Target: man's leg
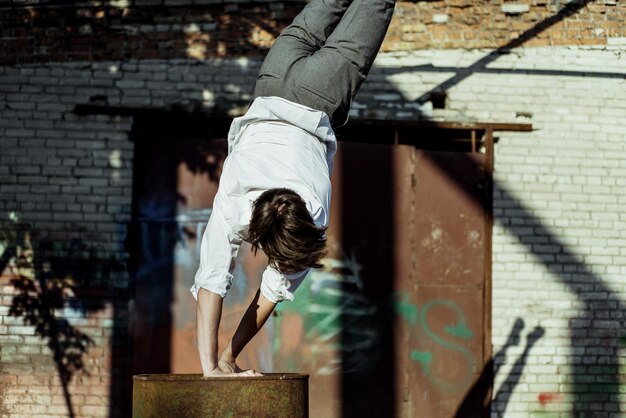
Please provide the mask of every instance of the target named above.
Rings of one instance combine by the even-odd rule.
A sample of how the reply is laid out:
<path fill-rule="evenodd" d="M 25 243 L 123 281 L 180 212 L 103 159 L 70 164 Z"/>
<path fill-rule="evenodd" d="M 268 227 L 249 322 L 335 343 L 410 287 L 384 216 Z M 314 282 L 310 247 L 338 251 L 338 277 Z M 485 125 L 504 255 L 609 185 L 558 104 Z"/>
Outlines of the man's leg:
<path fill-rule="evenodd" d="M 355 0 L 347 10 L 338 25 L 328 38 L 324 48 L 332 53 L 338 53 L 345 60 L 350 62 L 354 70 L 365 79 L 368 74 L 381 46 L 392 18 L 396 0 Z M 352 95 L 356 94 L 359 85 L 351 90 Z"/>
<path fill-rule="evenodd" d="M 278 96 L 324 112 L 329 115 L 333 127 L 342 126 L 346 122 L 352 99 L 367 76 L 385 35 L 390 22 L 395 4 L 395 0 L 312 0 L 276 40 L 264 62 L 258 78 L 253 97 L 266 96 Z"/>
<path fill-rule="evenodd" d="M 367 76 L 384 38 L 393 14 L 395 0 L 354 0 L 350 5 L 320 50 L 308 57 L 299 61 L 291 75 L 291 87 L 294 92 L 296 101 L 311 107 L 325 111 L 330 117 L 334 127 L 343 125 L 346 121 L 352 99 Z"/>
<path fill-rule="evenodd" d="M 305 6 L 303 10 L 295 17 L 293 21 L 280 35 L 273 44 L 262 65 L 253 97 L 264 96 L 280 96 L 284 89 L 283 83 L 291 69 L 293 64 L 302 58 L 309 56 L 319 50 L 326 43 L 327 39 L 339 22 L 350 4 L 352 0 L 313 0 Z"/>

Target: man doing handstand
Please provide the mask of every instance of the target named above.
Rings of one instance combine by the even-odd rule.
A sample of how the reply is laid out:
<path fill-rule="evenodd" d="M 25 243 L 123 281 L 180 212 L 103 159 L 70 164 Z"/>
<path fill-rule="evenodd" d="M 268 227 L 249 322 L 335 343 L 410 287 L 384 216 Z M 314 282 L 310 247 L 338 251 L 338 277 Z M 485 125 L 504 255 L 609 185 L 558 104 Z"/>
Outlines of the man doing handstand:
<path fill-rule="evenodd" d="M 191 291 L 197 300 L 197 332 L 199 353 L 204 376 L 234 375 L 258 375 L 253 371 L 242 372 L 236 365 L 236 357 L 263 325 L 277 304 L 284 300 L 293 300 L 293 294 L 311 268 L 320 266 L 319 261 L 324 256 L 331 194 L 330 178 L 336 146 L 334 129 L 346 123 L 352 99 L 367 76 L 385 35 L 393 12 L 395 0 L 312 0 L 276 40 L 263 63 L 255 86 L 253 102 L 245 115 L 233 120 L 228 137 L 229 155 L 225 161 L 212 212 L 201 243 L 200 265 Z M 218 360 L 218 332 L 222 309 L 222 301 L 231 285 L 235 257 L 243 240 L 250 242 L 255 253 L 259 249 L 268 256 L 269 264 L 263 273 L 260 287 L 244 315 L 229 345 Z"/>

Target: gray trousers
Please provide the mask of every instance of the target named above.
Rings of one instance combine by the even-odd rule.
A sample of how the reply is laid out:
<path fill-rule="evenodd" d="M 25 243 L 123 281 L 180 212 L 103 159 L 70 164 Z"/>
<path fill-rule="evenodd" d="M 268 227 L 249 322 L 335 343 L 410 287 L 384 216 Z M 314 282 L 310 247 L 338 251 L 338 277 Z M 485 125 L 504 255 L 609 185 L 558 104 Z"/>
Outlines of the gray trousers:
<path fill-rule="evenodd" d="M 312 0 L 276 40 L 265 59 L 256 82 L 253 98 L 261 96 L 277 96 L 325 112 L 330 118 L 333 128 L 346 124 L 352 99 L 367 76 L 385 35 L 393 13 L 395 0 Z"/>

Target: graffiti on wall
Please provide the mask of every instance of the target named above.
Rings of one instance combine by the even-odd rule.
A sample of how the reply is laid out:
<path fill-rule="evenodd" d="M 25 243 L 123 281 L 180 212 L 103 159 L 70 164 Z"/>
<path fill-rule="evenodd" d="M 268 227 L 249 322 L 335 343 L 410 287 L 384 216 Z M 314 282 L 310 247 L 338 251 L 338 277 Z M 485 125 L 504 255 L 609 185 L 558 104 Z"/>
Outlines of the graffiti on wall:
<path fill-rule="evenodd" d="M 420 365 L 426 379 L 441 390 L 449 392 L 458 392 L 464 390 L 472 383 L 474 371 L 477 363 L 475 358 L 463 342 L 473 340 L 474 332 L 468 327 L 464 312 L 455 301 L 444 299 L 437 299 L 428 301 L 421 306 L 412 303 L 409 295 L 405 293 L 396 295 L 394 302 L 396 313 L 405 320 L 408 326 L 412 328 L 418 344 L 410 351 L 410 359 Z M 446 360 L 451 354 L 462 361 L 462 373 L 451 380 L 438 376 L 434 371 L 433 363 Z M 439 314 L 443 310 L 453 313 L 454 323 L 443 326 L 432 325 L 431 320 L 434 314 Z M 424 345 L 435 346 L 437 350 L 426 350 L 420 347 Z"/>
<path fill-rule="evenodd" d="M 531 412 L 531 416 L 534 418 L 558 418 L 561 413 L 559 410 L 563 410 L 563 405 L 565 402 L 565 398 L 562 394 L 558 393 L 550 392 L 542 392 L 537 395 L 537 402 L 539 405 L 539 409 Z"/>
<path fill-rule="evenodd" d="M 362 267 L 355 258 L 354 254 L 347 255 L 343 250 L 339 249 L 340 258 L 328 257 L 322 260 L 323 268 L 311 271 L 297 292 L 295 301 L 278 305 L 278 321 L 274 349 L 275 355 L 281 365 L 285 364 L 290 371 L 302 370 L 302 365 L 314 375 L 329 375 L 337 373 L 350 373 L 367 371 L 381 355 L 381 345 L 377 322 L 381 310 L 363 292 L 363 281 L 360 274 Z"/>
<path fill-rule="evenodd" d="M 385 345 L 381 339 L 380 326 L 385 309 L 363 293 L 362 266 L 352 254 L 347 254 L 340 249 L 338 258 L 329 257 L 323 260 L 324 268 L 312 271 L 297 292 L 295 301 L 278 305 L 273 350 L 277 365 L 292 371 L 306 370 L 315 375 L 343 374 L 368 371 L 381 359 Z M 418 306 L 412 302 L 408 293 L 392 295 L 392 302 L 395 314 L 402 318 L 415 336 L 412 342 L 409 360 L 419 365 L 426 379 L 441 391 L 458 392 L 464 390 L 472 383 L 477 361 L 466 344 L 475 338 L 475 333 L 469 328 L 464 311 L 456 302 L 446 299 L 435 299 Z M 453 376 L 439 376 L 433 365 L 447 361 L 452 356 L 460 366 L 461 373 Z M 454 317 L 454 322 L 442 327 L 437 325 L 433 319 L 444 310 Z M 437 346 L 436 350 L 424 348 Z"/>

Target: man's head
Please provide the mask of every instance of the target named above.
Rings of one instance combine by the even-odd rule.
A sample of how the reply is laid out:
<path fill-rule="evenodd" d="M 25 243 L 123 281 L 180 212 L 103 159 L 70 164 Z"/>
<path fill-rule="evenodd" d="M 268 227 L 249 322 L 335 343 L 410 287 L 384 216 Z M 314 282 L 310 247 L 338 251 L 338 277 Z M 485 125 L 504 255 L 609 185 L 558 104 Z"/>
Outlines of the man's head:
<path fill-rule="evenodd" d="M 254 203 L 249 228 L 249 240 L 255 253 L 259 248 L 268 256 L 270 265 L 285 274 L 298 272 L 310 267 L 321 267 L 319 261 L 325 254 L 325 228 L 316 226 L 302 198 L 292 190 L 283 188 L 279 189 L 270 189 L 261 194 Z"/>

